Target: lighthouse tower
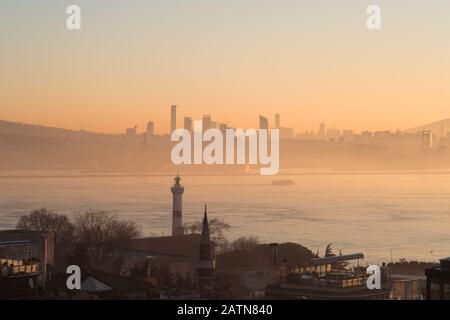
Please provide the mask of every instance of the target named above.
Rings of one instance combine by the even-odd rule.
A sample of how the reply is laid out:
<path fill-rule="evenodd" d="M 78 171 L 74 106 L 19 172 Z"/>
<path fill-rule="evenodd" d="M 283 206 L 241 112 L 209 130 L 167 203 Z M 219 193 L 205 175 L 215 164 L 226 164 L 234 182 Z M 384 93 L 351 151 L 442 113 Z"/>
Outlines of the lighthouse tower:
<path fill-rule="evenodd" d="M 173 196 L 173 204 L 172 227 L 172 236 L 183 235 L 182 211 L 182 196 L 184 192 L 184 187 L 180 183 L 181 179 L 178 174 L 174 180 L 174 184 L 171 189 Z"/>
<path fill-rule="evenodd" d="M 207 208 L 205 204 L 205 209 L 203 221 L 202 225 L 202 229 L 200 241 L 199 254 L 199 258 L 197 264 L 198 281 L 201 297 L 207 298 L 212 296 L 213 288 L 213 274 L 215 267 L 215 249 L 213 244 L 210 239 L 209 226 L 207 214 Z"/>

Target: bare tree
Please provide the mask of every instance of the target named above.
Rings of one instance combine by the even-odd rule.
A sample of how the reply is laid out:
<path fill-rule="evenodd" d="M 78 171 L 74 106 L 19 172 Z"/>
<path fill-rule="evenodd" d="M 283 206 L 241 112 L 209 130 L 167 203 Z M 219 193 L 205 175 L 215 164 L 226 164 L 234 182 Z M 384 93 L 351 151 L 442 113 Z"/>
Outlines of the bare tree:
<path fill-rule="evenodd" d="M 225 232 L 229 231 L 231 227 L 230 225 L 216 218 L 209 221 L 209 229 L 211 240 L 215 242 L 219 246 L 226 242 Z M 193 223 L 184 225 L 184 234 L 200 234 L 202 230 L 202 221 L 198 221 Z"/>
<path fill-rule="evenodd" d="M 58 245 L 65 245 L 73 243 L 74 231 L 74 226 L 69 220 L 67 216 L 58 214 L 45 208 L 41 208 L 33 211 L 30 214 L 21 216 L 17 225 L 16 224 L 16 229 L 25 230 L 35 230 L 45 232 L 54 232 L 55 242 Z"/>
<path fill-rule="evenodd" d="M 75 233 L 77 240 L 87 246 L 91 257 L 95 265 L 97 266 L 114 250 L 131 239 L 138 237 L 140 233 L 135 223 L 127 220 L 119 220 L 117 216 L 104 211 L 89 211 L 82 213 L 75 214 Z"/>
<path fill-rule="evenodd" d="M 259 241 L 256 236 L 245 236 L 237 239 L 232 242 L 231 242 L 230 246 L 232 250 L 237 251 L 250 251 L 254 248 L 259 244 Z"/>
<path fill-rule="evenodd" d="M 88 249 L 84 244 L 78 243 L 67 255 L 67 265 L 78 265 L 84 273 L 85 272 L 89 270 L 89 261 L 90 259 Z"/>

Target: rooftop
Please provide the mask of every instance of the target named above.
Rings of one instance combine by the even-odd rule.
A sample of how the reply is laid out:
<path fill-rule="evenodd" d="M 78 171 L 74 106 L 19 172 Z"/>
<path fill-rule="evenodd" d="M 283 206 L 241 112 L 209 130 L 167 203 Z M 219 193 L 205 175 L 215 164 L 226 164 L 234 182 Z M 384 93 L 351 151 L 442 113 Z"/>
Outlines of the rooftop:
<path fill-rule="evenodd" d="M 88 276 L 85 280 L 90 277 L 99 281 L 105 285 L 112 288 L 114 290 L 121 292 L 133 291 L 140 290 L 144 290 L 149 289 L 149 284 L 142 280 L 137 279 L 130 277 L 123 277 L 112 274 L 96 271 L 91 271 Z"/>
<path fill-rule="evenodd" d="M 448 257 L 441 259 L 440 262 L 442 268 L 445 269 L 449 269 L 450 271 L 450 257 Z"/>
<path fill-rule="evenodd" d="M 328 288 L 307 287 L 297 286 L 287 286 L 284 285 L 280 286 L 267 286 L 265 291 L 272 295 L 295 297 L 297 299 L 318 299 L 341 300 L 353 300 L 381 298 L 387 298 L 390 290 L 386 289 L 376 290 L 370 290 L 365 287 L 352 288 L 351 290 L 331 290 Z"/>
<path fill-rule="evenodd" d="M 3 241 L 5 243 L 7 242 L 22 241 L 27 241 L 32 242 L 40 240 L 45 233 L 44 233 L 40 231 L 28 230 L 0 230 L 0 245 Z"/>
<path fill-rule="evenodd" d="M 335 256 L 332 256 L 328 257 L 311 259 L 310 264 L 313 266 L 333 264 L 346 261 L 362 259 L 364 258 L 364 254 L 360 253 L 357 253 L 353 254 Z"/>
<path fill-rule="evenodd" d="M 193 234 L 191 235 L 172 236 L 162 237 L 156 237 L 136 239 L 131 240 L 122 247 L 137 250 L 145 251 L 151 253 L 161 253 L 175 255 L 179 255 L 191 257 L 196 259 L 199 254 L 200 234 Z"/>

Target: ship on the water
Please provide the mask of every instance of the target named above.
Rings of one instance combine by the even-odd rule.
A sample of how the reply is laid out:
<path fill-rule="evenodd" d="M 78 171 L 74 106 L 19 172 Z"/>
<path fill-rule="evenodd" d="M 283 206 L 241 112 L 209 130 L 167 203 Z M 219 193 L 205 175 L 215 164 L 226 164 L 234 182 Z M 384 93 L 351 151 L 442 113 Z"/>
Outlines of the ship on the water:
<path fill-rule="evenodd" d="M 293 185 L 296 183 L 292 180 L 288 179 L 284 180 L 272 180 L 272 185 L 277 186 L 284 186 Z"/>

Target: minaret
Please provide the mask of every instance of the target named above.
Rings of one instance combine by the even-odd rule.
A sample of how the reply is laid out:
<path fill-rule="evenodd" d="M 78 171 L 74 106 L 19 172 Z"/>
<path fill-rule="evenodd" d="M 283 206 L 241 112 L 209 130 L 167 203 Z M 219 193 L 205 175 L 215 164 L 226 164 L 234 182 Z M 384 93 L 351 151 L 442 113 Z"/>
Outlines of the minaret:
<path fill-rule="evenodd" d="M 173 204 L 172 227 L 172 236 L 183 235 L 182 211 L 182 196 L 184 191 L 184 187 L 180 183 L 181 179 L 177 173 L 177 175 L 174 180 L 174 184 L 171 189 L 173 196 Z"/>
<path fill-rule="evenodd" d="M 200 240 L 200 244 L 199 259 L 197 263 L 198 282 L 200 291 L 202 297 L 210 297 L 213 289 L 213 279 L 212 274 L 215 268 L 215 249 L 213 244 L 210 239 L 208 218 L 207 215 L 207 208 L 205 204 L 205 209 L 202 227 L 202 231 Z"/>

